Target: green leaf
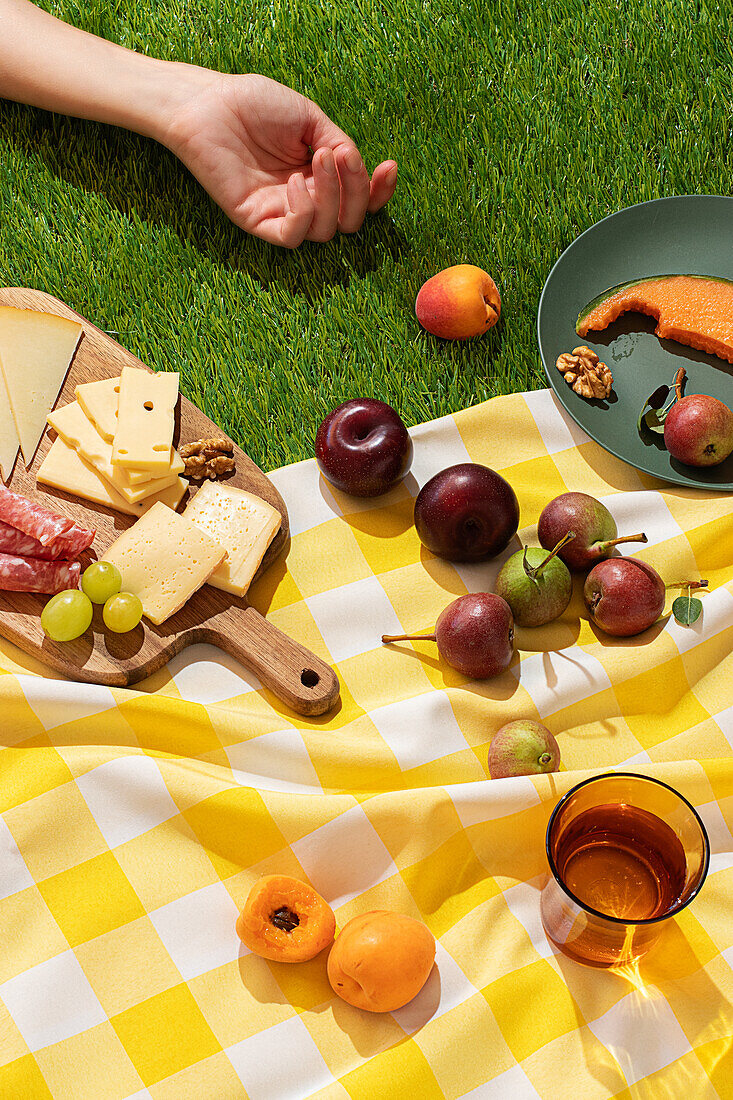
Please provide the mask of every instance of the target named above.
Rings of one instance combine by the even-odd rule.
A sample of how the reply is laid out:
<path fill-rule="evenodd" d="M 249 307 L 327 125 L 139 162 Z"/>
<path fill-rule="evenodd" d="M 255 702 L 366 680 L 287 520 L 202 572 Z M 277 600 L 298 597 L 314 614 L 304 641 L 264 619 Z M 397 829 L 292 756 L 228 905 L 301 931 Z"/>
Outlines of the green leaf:
<path fill-rule="evenodd" d="M 691 597 L 689 591 L 687 595 L 683 595 L 676 598 L 672 605 L 672 612 L 676 621 L 681 625 L 688 626 L 695 622 L 699 617 L 702 611 L 702 604 L 699 599 Z"/>
<path fill-rule="evenodd" d="M 649 430 L 660 434 L 664 434 L 664 421 L 666 420 L 667 410 L 651 408 L 643 416 L 643 422 Z"/>
<path fill-rule="evenodd" d="M 656 415 L 662 410 L 669 395 L 670 390 L 669 386 L 661 385 L 646 399 L 639 414 L 637 422 L 637 429 L 641 433 L 644 423 L 653 430 L 655 430 L 647 419 L 651 413 Z"/>

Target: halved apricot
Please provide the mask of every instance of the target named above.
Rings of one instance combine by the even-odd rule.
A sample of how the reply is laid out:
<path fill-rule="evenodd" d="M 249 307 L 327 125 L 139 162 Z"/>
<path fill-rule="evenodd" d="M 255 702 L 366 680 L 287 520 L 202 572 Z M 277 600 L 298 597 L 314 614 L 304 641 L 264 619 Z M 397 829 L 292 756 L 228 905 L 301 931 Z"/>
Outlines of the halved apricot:
<path fill-rule="evenodd" d="M 389 911 L 372 911 L 356 917 L 347 923 L 337 938 L 329 955 L 327 967 L 329 980 L 334 991 L 349 1004 L 373 1012 L 393 1011 L 405 1005 L 416 996 L 425 984 L 433 966 L 436 948 L 434 936 L 423 923 L 403 914 Z"/>
<path fill-rule="evenodd" d="M 335 930 L 335 916 L 330 906 L 312 887 L 292 877 L 283 875 L 269 875 L 262 878 L 253 886 L 236 923 L 236 930 L 243 943 L 259 956 L 279 962 L 302 962 L 313 958 L 333 941 Z"/>

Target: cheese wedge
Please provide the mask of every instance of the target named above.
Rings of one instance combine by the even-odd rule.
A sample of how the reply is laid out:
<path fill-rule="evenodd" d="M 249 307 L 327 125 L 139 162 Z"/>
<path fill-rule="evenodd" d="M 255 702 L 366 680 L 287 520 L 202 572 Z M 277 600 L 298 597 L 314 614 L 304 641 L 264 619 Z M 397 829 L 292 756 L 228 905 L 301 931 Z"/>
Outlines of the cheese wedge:
<path fill-rule="evenodd" d="M 176 407 L 178 396 L 179 374 L 174 372 L 151 374 L 134 368 L 124 367 L 121 377 L 117 426 L 114 440 L 112 462 L 120 466 L 149 470 L 154 473 L 164 473 L 170 466 Z"/>
<path fill-rule="evenodd" d="M 75 389 L 75 396 L 87 416 L 105 441 L 113 443 L 117 425 L 118 407 L 121 378 L 119 376 L 79 385 Z M 131 486 L 142 485 L 157 476 L 149 470 L 138 470 L 131 468 L 126 472 Z M 170 465 L 166 473 L 172 475 L 183 474 L 186 464 L 176 450 L 172 448 Z"/>
<path fill-rule="evenodd" d="M 122 589 L 138 595 L 143 605 L 143 613 L 158 626 L 178 611 L 220 565 L 226 554 L 225 549 L 188 519 L 158 502 L 134 525 L 120 536 L 104 555 L 104 560 L 115 565 L 122 575 Z"/>
<path fill-rule="evenodd" d="M 206 481 L 188 504 L 183 515 L 225 547 L 228 557 L 208 579 L 210 585 L 240 596 L 246 593 L 268 547 L 281 524 L 281 514 L 261 498 L 237 488 L 218 482 Z"/>
<path fill-rule="evenodd" d="M 169 474 L 134 487 L 130 485 L 126 470 L 112 465 L 112 445 L 103 439 L 83 411 L 79 403 L 75 401 L 54 411 L 48 418 L 49 423 L 59 435 L 70 445 L 120 494 L 132 505 L 174 483 L 177 475 Z"/>
<path fill-rule="evenodd" d="M 170 486 L 136 504 L 129 503 L 87 462 L 60 436 L 54 442 L 39 468 L 36 478 L 38 482 L 123 513 L 135 516 L 142 515 L 156 503 L 161 502 L 170 508 L 175 509 L 185 493 L 189 483 L 180 477 Z"/>
<path fill-rule="evenodd" d="M 7 484 L 10 479 L 19 448 L 19 441 L 9 402 L 6 385 L 1 370 L 0 373 L 0 476 Z"/>
<path fill-rule="evenodd" d="M 44 430 L 47 416 L 57 399 L 82 334 L 81 324 L 51 314 L 0 306 L 0 365 L 7 388 L 10 405 L 20 446 L 26 466 L 30 465 Z"/>

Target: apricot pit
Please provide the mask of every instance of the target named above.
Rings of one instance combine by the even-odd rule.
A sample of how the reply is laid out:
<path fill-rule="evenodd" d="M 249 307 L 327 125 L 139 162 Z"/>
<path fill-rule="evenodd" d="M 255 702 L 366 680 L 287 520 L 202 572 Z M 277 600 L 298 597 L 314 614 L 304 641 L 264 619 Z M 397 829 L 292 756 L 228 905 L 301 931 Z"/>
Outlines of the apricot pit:
<path fill-rule="evenodd" d="M 330 906 L 312 887 L 292 877 L 283 875 L 270 875 L 260 879 L 252 888 L 236 924 L 236 931 L 243 943 L 255 954 L 274 961 L 295 963 L 311 960 L 333 941 L 335 930 L 335 916 Z"/>

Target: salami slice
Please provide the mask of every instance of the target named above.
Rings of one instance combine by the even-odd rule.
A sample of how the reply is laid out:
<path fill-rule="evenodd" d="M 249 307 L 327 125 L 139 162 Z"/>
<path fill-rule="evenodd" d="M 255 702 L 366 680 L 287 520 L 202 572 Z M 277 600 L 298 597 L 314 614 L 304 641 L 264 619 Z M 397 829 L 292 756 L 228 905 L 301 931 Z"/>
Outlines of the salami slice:
<path fill-rule="evenodd" d="M 81 567 L 79 562 L 41 560 L 0 553 L 0 590 L 34 592 L 52 594 L 68 589 L 78 589 Z"/>
<path fill-rule="evenodd" d="M 49 560 L 54 560 L 62 557 L 71 558 L 77 555 L 65 552 L 65 546 L 57 542 L 45 547 L 36 539 L 1 521 L 0 522 L 0 552 L 11 555 Z"/>
<path fill-rule="evenodd" d="M 44 546 L 49 546 L 77 526 L 72 520 L 54 513 L 45 508 L 10 490 L 0 483 L 0 520 L 36 539 Z"/>
<path fill-rule="evenodd" d="M 74 523 L 71 530 L 63 534 L 48 547 L 49 550 L 59 550 L 53 557 L 63 557 L 71 559 L 78 557 L 81 553 L 90 547 L 94 540 L 96 533 L 95 529 L 86 529 Z"/>

